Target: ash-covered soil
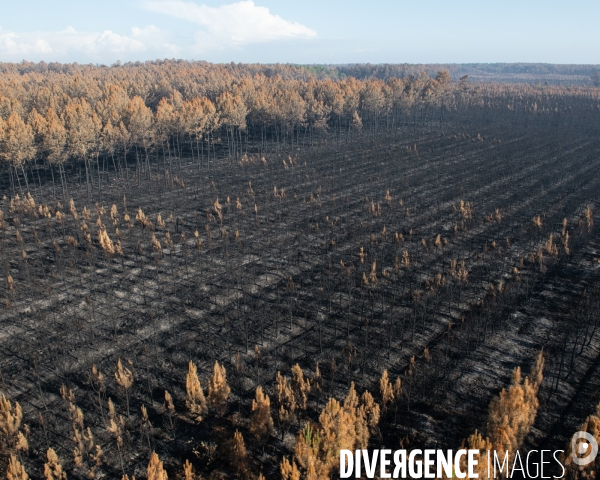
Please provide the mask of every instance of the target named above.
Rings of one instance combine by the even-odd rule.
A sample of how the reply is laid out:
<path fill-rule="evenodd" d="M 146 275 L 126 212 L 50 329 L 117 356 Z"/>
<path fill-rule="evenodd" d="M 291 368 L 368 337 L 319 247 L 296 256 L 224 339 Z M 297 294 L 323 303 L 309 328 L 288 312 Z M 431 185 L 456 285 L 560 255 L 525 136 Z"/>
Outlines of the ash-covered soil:
<path fill-rule="evenodd" d="M 129 474 L 143 475 L 150 449 L 158 450 L 168 469 L 176 469 L 188 457 L 200 472 L 212 470 L 200 442 L 216 441 L 234 426 L 245 431 L 255 387 L 261 385 L 274 398 L 275 375 L 298 362 L 310 378 L 318 362 L 323 378 L 323 393 L 311 395 L 305 418 L 315 420 L 328 395 L 343 398 L 350 382 L 376 393 L 383 369 L 403 380 L 403 398 L 383 415 L 372 445 L 455 448 L 476 429 L 485 429 L 489 401 L 509 384 L 514 367 L 521 366 L 526 374 L 542 348 L 546 357 L 539 412 L 525 447 L 564 448 L 570 436 L 600 400 L 599 342 L 600 258 L 598 239 L 600 176 L 600 140 L 584 131 L 487 127 L 475 130 L 457 127 L 348 144 L 331 144 L 288 154 L 273 152 L 262 159 L 251 155 L 237 162 L 217 161 L 209 171 L 188 160 L 173 172 L 152 172 L 152 180 L 122 184 L 109 176 L 90 194 L 80 183 L 71 183 L 65 196 L 60 185 L 42 184 L 32 190 L 36 208 L 5 198 L 1 203 L 5 226 L 0 232 L 2 276 L 5 305 L 0 311 L 0 385 L 2 392 L 22 405 L 31 433 L 27 464 L 41 472 L 44 452 L 51 445 L 68 465 L 73 449 L 69 416 L 59 392 L 62 383 L 72 389 L 91 429 L 106 452 L 101 474 L 111 477 L 121 474 L 119 455 L 123 455 Z M 190 359 L 195 362 L 204 385 L 216 359 L 226 366 L 232 391 L 227 413 L 196 426 L 185 414 L 185 375 Z M 118 453 L 97 400 L 111 397 L 123 415 L 126 407 L 125 393 L 112 380 L 116 359 L 127 359 L 135 377 L 123 451 Z M 300 422 L 282 437 L 277 430 L 266 446 L 250 444 L 254 469 L 276 479 L 280 459 L 291 452 Z M 96 393 L 89 376 L 93 364 L 106 374 L 107 390 Z M 151 441 L 140 432 L 140 406 L 146 405 L 154 429 Z M 177 429 L 173 429 L 164 407 L 164 389 L 175 398 Z M 101 247 L 97 231 L 104 228 L 119 252 Z M 135 220 L 141 210 L 152 225 Z M 69 210 L 72 197 L 77 217 Z M 239 351 L 243 369 L 234 359 Z"/>

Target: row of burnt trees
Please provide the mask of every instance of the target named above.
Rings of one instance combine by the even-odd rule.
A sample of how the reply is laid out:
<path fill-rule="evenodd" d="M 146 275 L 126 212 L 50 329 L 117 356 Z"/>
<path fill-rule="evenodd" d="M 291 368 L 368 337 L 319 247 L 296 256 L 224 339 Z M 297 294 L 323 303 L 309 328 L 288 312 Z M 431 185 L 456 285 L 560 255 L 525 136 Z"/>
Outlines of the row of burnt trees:
<path fill-rule="evenodd" d="M 46 445 L 44 458 L 36 458 L 29 444 L 40 444 L 39 434 L 25 423 L 20 402 L 11 402 L 3 393 L 0 397 L 0 461 L 9 480 L 27 480 L 31 465 L 43 465 L 43 477 L 47 480 L 66 480 L 67 474 L 95 478 L 112 471 L 125 479 L 141 469 L 140 462 L 149 457 L 147 480 L 167 479 L 167 473 L 154 450 L 166 443 L 175 448 L 178 469 L 183 470 L 181 477 L 189 480 L 201 478 L 193 469 L 212 474 L 210 478 L 223 478 L 225 473 L 241 478 L 265 478 L 257 469 L 257 457 L 269 443 L 275 443 L 292 429 L 298 432 L 296 454 L 291 462 L 285 457 L 280 465 L 283 478 L 297 479 L 301 471 L 309 478 L 326 478 L 338 462 L 336 455 L 340 448 L 368 448 L 371 434 L 376 433 L 382 410 L 380 403 L 367 390 L 360 396 L 352 383 L 343 403 L 331 397 L 321 410 L 324 380 L 321 376 L 318 363 L 308 379 L 298 364 L 292 366 L 291 378 L 278 372 L 270 396 L 262 386 L 256 387 L 247 418 L 240 415 L 244 397 L 234 396 L 228 382 L 225 367 L 216 362 L 203 388 L 196 365 L 190 360 L 185 378 L 184 398 L 177 399 L 170 392 L 175 386 L 169 385 L 162 404 L 142 403 L 138 412 L 130 408 L 129 399 L 141 379 L 135 377 L 133 363 L 119 360 L 114 370 L 113 381 L 93 365 L 85 382 L 87 393 L 77 390 L 77 397 L 72 389 L 63 384 L 59 392 L 62 412 L 57 417 L 64 435 L 53 438 L 47 436 L 41 443 Z M 244 376 L 244 370 L 239 353 L 235 360 L 235 377 Z M 393 392 L 401 396 L 401 385 L 398 380 Z M 198 432 L 200 437 L 211 439 L 195 445 Z M 383 413 L 392 399 L 386 394 Z M 311 421 L 315 415 L 319 417 L 318 424 Z M 237 402 L 238 413 L 232 412 Z M 192 461 L 184 457 L 192 453 Z M 169 463 L 173 466 L 173 458 L 169 457 Z"/>
<path fill-rule="evenodd" d="M 248 419 L 233 415 L 217 427 L 210 417 L 223 419 L 233 400 L 224 367 L 216 362 L 207 383 L 206 397 L 194 363 L 190 361 L 185 381 L 184 411 L 176 408 L 174 398 L 168 390 L 164 390 L 164 404 L 158 407 L 142 405 L 138 415 L 121 405 L 122 415 L 108 394 L 116 388 L 124 391 L 127 399 L 135 381 L 133 372 L 119 360 L 114 373 L 115 386 L 93 365 L 88 382 L 93 409 L 85 414 L 95 419 L 94 432 L 89 426 L 72 390 L 62 384 L 60 394 L 71 427 L 72 455 L 59 457 L 53 447 L 48 447 L 42 473 L 46 480 L 66 480 L 67 473 L 96 478 L 115 454 L 124 480 L 135 470 L 141 470 L 138 456 L 131 451 L 133 437 L 139 435 L 147 445 L 146 454 L 149 458 L 145 477 L 149 480 L 167 480 L 168 474 L 155 451 L 157 431 L 149 418 L 162 417 L 172 443 L 177 445 L 177 424 L 182 422 L 193 430 L 214 430 L 216 442 L 201 442 L 202 452 L 191 450 L 203 463 L 177 458 L 178 478 L 189 480 L 201 478 L 195 471 L 212 472 L 209 478 L 222 478 L 226 471 L 238 478 L 265 478 L 261 468 L 257 473 L 256 455 L 275 439 L 276 425 L 282 436 L 292 427 L 298 432 L 292 457 L 283 456 L 279 469 L 282 480 L 327 480 L 339 464 L 339 450 L 369 449 L 372 434 L 380 435 L 379 424 L 398 422 L 398 405 L 404 401 L 402 381 L 398 378 L 392 382 L 386 369 L 377 383 L 375 398 L 368 390 L 359 396 L 353 382 L 343 402 L 329 397 L 315 422 L 310 419 L 319 410 L 324 384 L 318 363 L 309 380 L 298 364 L 291 368 L 291 379 L 278 372 L 273 390 L 275 410 L 262 386 L 257 386 Z M 519 366 L 514 370 L 510 386 L 491 401 L 483 435 L 477 429 L 460 447 L 480 451 L 475 472 L 482 478 L 510 478 L 513 471 L 530 472 L 529 454 L 524 468 L 524 443 L 534 424 L 540 407 L 539 393 L 544 377 L 545 354 L 541 352 L 534 361 L 530 374 L 524 380 Z M 0 399 L 0 440 L 3 450 L 0 459 L 5 464 L 7 480 L 28 480 L 26 466 L 31 455 L 28 447 L 33 431 L 24 423 L 21 406 L 2 395 Z M 578 455 L 568 444 L 560 459 L 571 478 L 594 479 L 596 464 L 577 466 L 572 459 Z M 600 413 L 590 414 L 579 428 L 599 440 Z M 450 471 L 438 471 L 438 479 L 451 478 Z M 585 443 L 584 456 L 589 455 L 592 447 Z M 240 354 L 236 358 L 236 370 L 240 373 Z M 467 467 L 465 459 L 461 466 L 466 471 Z M 250 442 L 247 447 L 243 431 Z"/>
<path fill-rule="evenodd" d="M 370 235 L 371 242 L 355 252 L 356 258 L 351 261 L 359 267 L 351 270 L 349 266 L 340 265 L 339 276 L 330 266 L 325 275 L 333 277 L 323 282 L 329 301 L 329 315 L 338 301 L 340 317 L 351 308 L 339 302 L 341 295 L 351 289 L 355 298 L 354 305 L 361 304 L 362 309 L 367 301 L 375 319 L 375 332 L 379 325 L 389 336 L 386 350 L 389 357 L 393 339 L 400 337 L 403 346 L 406 332 L 411 342 L 419 331 L 424 332 L 429 324 L 433 325 L 435 316 L 443 309 L 459 311 L 465 300 L 463 293 L 467 286 L 470 266 L 456 258 L 462 258 L 467 252 L 456 252 L 451 254 L 447 251 L 448 237 L 438 234 L 429 239 L 421 238 L 418 247 L 408 245 L 401 233 L 391 231 L 386 233 L 385 221 L 382 230 L 377 229 Z M 115 256 L 121 264 L 124 258 L 135 258 L 141 247 L 125 241 L 138 237 L 150 251 L 162 254 L 163 245 L 169 253 L 166 262 L 173 276 L 173 257 L 177 258 L 182 253 L 173 255 L 173 251 L 181 244 L 185 252 L 199 249 L 203 239 L 209 245 L 212 241 L 212 233 L 208 238 L 195 232 L 195 240 L 181 238 L 173 232 L 159 233 L 154 234 L 151 226 L 148 233 L 138 235 L 129 233 L 134 220 L 145 228 L 155 221 L 157 227 L 165 228 L 159 213 L 156 220 L 144 219 L 143 211 L 129 212 L 120 224 L 117 206 L 110 207 L 110 216 L 97 210 L 94 214 L 98 231 L 94 233 L 93 220 L 89 210 L 85 208 L 75 230 L 83 233 L 74 240 L 63 234 L 64 242 L 70 252 L 77 253 L 77 242 L 93 250 L 92 245 L 100 246 L 110 257 Z M 485 341 L 487 336 L 495 327 L 494 317 L 501 318 L 504 313 L 500 307 L 510 304 L 515 297 L 523 292 L 527 295 L 532 285 L 531 275 L 521 272 L 526 263 L 529 270 L 544 271 L 557 257 L 569 254 L 569 231 L 565 222 L 560 235 L 553 236 L 550 229 L 542 235 L 542 220 L 537 215 L 530 223 L 529 228 L 536 239 L 527 258 L 517 259 L 513 266 L 509 260 L 502 270 L 508 271 L 512 270 L 510 280 L 489 283 L 487 294 L 481 304 L 467 312 L 467 320 L 477 320 L 466 325 L 478 325 L 473 338 L 467 337 L 457 349 L 467 354 L 470 349 Z M 242 222 L 244 214 L 239 198 L 233 201 L 227 199 L 222 206 L 217 197 L 210 209 L 210 216 L 219 218 L 221 232 L 215 231 L 215 235 L 223 238 L 217 242 L 227 248 L 228 243 L 241 245 L 245 236 L 243 232 L 240 240 L 235 225 L 235 216 Z M 469 202 L 460 202 L 451 209 L 453 213 L 447 220 L 457 221 L 455 235 L 465 227 L 474 226 Z M 410 316 L 391 322 L 393 309 L 390 304 L 384 306 L 385 296 L 392 288 L 395 292 L 394 299 L 413 310 Z M 500 258 L 510 245 L 494 241 L 483 247 L 483 252 L 476 257 L 483 256 L 483 263 L 492 262 L 494 258 Z M 426 280 L 420 270 L 424 257 L 447 257 Z M 383 203 L 383 211 L 404 211 L 399 200 L 387 191 Z M 29 211 L 32 200 L 29 196 L 28 200 L 11 202 L 10 213 Z M 366 340 L 373 328 L 367 324 L 364 329 L 365 345 L 361 352 L 363 371 L 365 358 L 369 356 L 366 347 L 371 348 L 371 342 Z M 370 217 L 376 219 L 382 205 L 371 200 L 366 202 Z M 7 298 L 11 297 L 11 292 L 21 288 L 18 277 L 7 280 L 8 290 Z M 587 231 L 592 220 L 592 211 L 589 207 L 579 221 Z M 56 229 L 64 231 L 64 213 L 51 211 L 56 217 Z M 502 218 L 501 212 L 497 210 L 484 221 L 500 225 Z M 227 234 L 228 223 L 223 223 L 218 212 L 232 211 L 235 215 L 228 214 L 228 221 L 233 221 Z M 349 316 L 335 333 L 336 340 L 342 328 L 349 333 L 351 323 Z M 278 202 L 289 204 L 281 189 L 272 195 L 278 195 Z M 244 329 L 246 333 L 246 351 L 248 346 L 250 322 L 246 322 Z M 34 203 L 33 215 L 42 215 L 42 210 L 48 206 L 36 207 Z M 23 266 L 29 276 L 30 264 L 25 256 Z M 68 207 L 76 220 L 77 213 L 73 203 Z M 104 223 L 118 227 L 113 232 L 111 228 L 108 234 Z M 23 246 L 22 256 L 28 245 L 23 245 L 19 235 L 16 240 Z M 256 200 L 245 199 L 251 209 Z M 328 256 L 338 259 L 332 247 Z M 319 324 L 319 344 L 321 345 L 321 324 Z M 266 205 L 259 203 L 261 214 Z M 230 245 L 230 253 L 239 248 Z M 119 229 L 127 233 L 122 239 Z M 142 285 L 146 271 L 142 270 Z M 408 240 L 413 234 L 405 232 Z M 390 317 L 390 322 L 385 320 L 386 315 Z M 295 294 L 291 293 L 287 297 L 293 298 Z M 300 204 L 300 200 L 291 202 Z M 394 223 L 390 216 L 389 222 Z M 493 274 L 491 267 L 489 275 Z"/>
<path fill-rule="evenodd" d="M 335 281 L 325 281 L 324 285 L 330 298 L 329 305 L 329 313 L 331 313 L 331 306 L 342 291 L 347 290 L 345 278 L 350 278 L 354 286 L 363 286 L 364 297 L 373 296 L 370 292 L 375 289 L 378 280 L 384 284 L 393 282 L 395 290 L 402 290 L 402 297 L 408 287 L 407 298 L 413 297 L 409 303 L 414 312 L 411 321 L 412 339 L 418 323 L 422 323 L 422 331 L 427 323 L 433 322 L 433 316 L 441 304 L 447 302 L 448 310 L 454 303 L 459 310 L 463 288 L 466 283 L 467 269 L 463 261 L 458 261 L 457 257 L 462 258 L 467 252 L 454 253 L 452 258 L 447 258 L 435 274 L 425 280 L 418 270 L 413 267 L 409 269 L 411 262 L 418 261 L 429 252 L 437 252 L 444 255 L 449 238 L 438 234 L 431 238 L 421 238 L 421 245 L 417 249 L 404 243 L 404 235 L 391 231 L 387 232 L 385 224 L 395 223 L 393 216 L 396 212 L 383 222 L 383 227 L 380 231 L 376 230 L 371 235 L 371 248 L 365 244 L 356 255 L 361 259 L 359 267 L 352 276 L 344 275 L 339 275 Z M 536 239 L 528 256 L 527 263 L 534 266 L 538 264 L 540 270 L 544 270 L 550 258 L 550 261 L 559 254 L 568 254 L 569 248 L 569 232 L 564 224 L 560 236 L 552 236 L 551 230 L 542 235 L 538 233 L 542 231 L 542 220 L 536 216 L 531 223 L 530 229 Z M 131 254 L 134 249 L 132 245 L 125 247 L 120 245 L 120 233 L 111 231 L 109 236 L 104 228 L 98 231 L 98 238 L 105 240 L 101 247 L 112 255 L 116 253 L 122 260 L 123 254 L 121 248 L 125 249 L 125 254 Z M 469 202 L 461 202 L 452 208 L 453 214 L 447 220 L 458 221 L 455 226 L 455 235 L 464 228 L 464 221 L 473 222 L 466 217 L 471 217 Z M 228 199 L 222 207 L 217 198 L 210 210 L 210 216 L 218 218 L 221 210 L 237 213 L 238 219 L 242 220 L 244 214 L 239 198 L 232 201 Z M 152 243 L 149 247 L 153 250 L 161 251 L 161 241 L 167 248 L 172 258 L 172 234 L 176 244 L 180 242 L 172 233 L 165 233 L 165 239 L 161 236 L 152 234 Z M 528 275 L 520 275 L 519 271 L 524 265 L 515 263 L 516 271 L 511 272 L 519 288 L 512 290 L 519 293 L 523 288 L 527 294 L 531 286 Z M 383 203 L 384 212 L 403 211 L 402 200 L 391 196 L 387 190 Z M 484 257 L 495 258 L 500 258 L 501 254 L 510 246 L 510 242 L 505 246 L 494 241 L 484 247 L 486 253 Z M 488 295 L 492 303 L 497 298 L 511 298 L 504 295 L 507 282 L 503 281 L 497 284 L 490 283 Z M 381 203 L 375 204 L 372 198 L 366 202 L 370 217 L 374 219 L 378 218 Z M 287 210 L 290 201 L 286 200 L 284 191 L 275 189 L 274 197 L 284 204 Z M 497 209 L 486 222 L 493 222 L 499 225 L 502 219 L 502 212 Z M 267 206 L 262 204 L 256 205 L 257 200 L 248 198 L 244 201 L 251 210 L 253 206 L 262 211 Z M 580 222 L 589 223 L 592 217 L 592 211 L 588 208 Z M 11 202 L 11 213 L 21 208 L 20 200 Z M 232 238 L 239 241 L 238 230 L 231 225 L 230 233 Z M 490 325 L 486 318 L 482 334 L 484 343 L 488 327 L 494 328 Z M 96 234 L 88 232 L 86 236 L 90 238 L 86 243 L 91 243 L 92 238 L 96 241 Z M 77 228 L 82 228 L 87 221 L 86 229 L 91 225 L 91 216 Z M 371 257 L 364 261 L 362 256 L 372 249 Z M 223 236 L 223 227 L 227 227 L 220 219 L 221 235 Z M 485 312 L 490 312 L 489 302 L 486 302 Z M 110 223 L 114 223 L 113 212 L 111 208 Z M 30 198 L 23 203 L 24 209 L 32 199 Z M 135 213 L 130 211 L 131 217 L 126 222 L 132 221 Z M 157 220 L 157 226 L 164 227 L 161 220 Z M 329 251 L 328 257 L 335 251 L 333 246 Z M 404 322 L 401 335 L 404 339 Z M 513 268 L 508 263 L 504 269 Z M 478 333 L 475 345 L 479 340 L 480 334 Z M 83 235 L 78 241 L 83 244 Z M 408 238 L 413 236 L 405 231 Z M 235 223 L 236 218 L 228 218 Z M 70 246 L 66 237 L 64 242 Z M 391 339 L 388 348 L 388 356 L 391 343 Z M 116 215 L 117 207 L 113 205 Z M 189 247 L 194 244 L 188 241 Z M 112 239 L 116 245 L 111 245 Z M 397 206 L 391 208 L 392 203 Z M 202 224 L 198 228 L 202 231 Z M 381 302 L 385 297 L 381 295 Z M 407 215 L 410 209 L 406 208 Z M 57 221 L 59 215 L 56 211 Z M 465 351 L 469 349 L 466 344 Z M 328 212 L 333 216 L 333 211 Z M 345 269 L 340 269 L 343 274 Z M 108 220 L 104 217 L 104 223 Z M 344 308 L 340 305 L 340 311 Z M 99 217 L 96 221 L 98 226 Z M 255 210 L 257 220 L 258 216 Z"/>
<path fill-rule="evenodd" d="M 593 89 L 536 88 L 527 86 L 471 85 L 465 80 L 453 83 L 448 71 L 440 71 L 434 79 L 422 74 L 399 79 L 357 81 L 352 78 L 341 81 L 271 77 L 258 72 L 253 76 L 223 72 L 216 67 L 205 67 L 201 73 L 194 69 L 194 64 L 179 63 L 175 65 L 131 67 L 126 69 L 92 68 L 72 74 L 22 74 L 6 73 L 0 77 L 0 157 L 11 178 L 11 185 L 26 189 L 37 179 L 27 168 L 37 163 L 55 167 L 64 183 L 64 167 L 67 162 L 81 162 L 88 188 L 101 188 L 107 168 L 122 178 L 131 178 L 133 164 L 138 178 L 173 169 L 173 159 L 187 155 L 200 165 L 207 164 L 223 149 L 230 159 L 249 151 L 263 151 L 270 143 L 295 149 L 328 132 L 339 140 L 352 138 L 354 132 L 364 129 L 373 137 L 381 129 L 395 128 L 401 124 L 423 125 L 433 120 L 443 123 L 448 115 L 474 119 L 480 111 L 502 118 L 514 115 L 539 115 L 561 118 L 575 107 L 579 118 L 597 114 L 597 91 Z"/>

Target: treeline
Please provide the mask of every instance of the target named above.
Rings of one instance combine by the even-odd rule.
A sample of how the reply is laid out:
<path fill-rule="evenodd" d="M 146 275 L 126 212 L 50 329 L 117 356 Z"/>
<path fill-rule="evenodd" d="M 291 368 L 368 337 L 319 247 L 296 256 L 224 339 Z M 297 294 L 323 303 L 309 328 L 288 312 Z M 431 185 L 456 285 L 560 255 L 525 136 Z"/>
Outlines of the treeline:
<path fill-rule="evenodd" d="M 600 65 L 584 64 L 511 63 L 473 63 L 451 64 L 411 64 L 407 63 L 397 64 L 338 64 L 316 65 L 286 64 L 251 64 L 233 63 L 217 65 L 202 61 L 164 60 L 155 61 L 116 63 L 111 67 L 124 69 L 144 67 L 148 68 L 159 67 L 164 65 L 193 66 L 224 72 L 239 77 L 260 74 L 270 77 L 278 75 L 285 79 L 305 79 L 310 76 L 319 79 L 343 79 L 351 77 L 361 80 L 374 78 L 385 80 L 392 78 L 403 78 L 412 75 L 418 75 L 423 72 L 430 76 L 434 76 L 441 70 L 447 70 L 455 80 L 465 75 L 506 75 L 511 74 L 539 76 L 550 75 L 591 77 L 600 70 Z M 17 73 L 21 75 L 34 73 L 45 74 L 76 74 L 108 66 L 81 65 L 77 63 L 65 64 L 54 62 L 44 62 L 36 63 L 24 61 L 20 63 L 0 63 L 0 74 Z"/>
<path fill-rule="evenodd" d="M 363 64 L 333 65 L 327 66 L 333 76 L 352 76 L 358 79 L 378 78 L 384 80 L 394 77 L 402 78 L 411 75 L 418 75 L 421 71 L 433 76 L 439 70 L 447 70 L 455 80 L 465 75 L 483 75 L 490 76 L 499 75 L 503 76 L 511 74 L 516 75 L 521 75 L 525 74 L 535 76 L 555 75 L 568 76 L 580 76 L 590 78 L 600 69 L 600 65 L 556 64 L 534 63 L 487 63 L 443 64 L 403 64 Z"/>
<path fill-rule="evenodd" d="M 449 72 L 441 69 L 434 77 L 423 73 L 400 78 L 358 80 L 352 77 L 341 80 L 317 79 L 302 68 L 288 65 L 214 65 L 202 62 L 167 61 L 109 67 L 48 64 L 3 64 L 0 79 L 0 158 L 3 170 L 9 172 L 12 193 L 23 193 L 36 178 L 33 167 L 51 168 L 65 184 L 65 165 L 70 162 L 84 167 L 88 189 L 101 186 L 106 169 L 113 169 L 118 178 L 151 178 L 153 174 L 173 169 L 173 159 L 190 158 L 201 167 L 210 168 L 210 162 L 220 154 L 232 161 L 250 152 L 263 152 L 267 148 L 296 150 L 323 138 L 349 141 L 360 131 L 374 138 L 381 132 L 408 125 L 417 128 L 452 120 L 475 121 L 519 121 L 530 118 L 561 122 L 581 122 L 587 126 L 591 116 L 598 117 L 600 91 L 593 88 L 575 88 L 469 84 L 466 78 L 454 83 Z"/>

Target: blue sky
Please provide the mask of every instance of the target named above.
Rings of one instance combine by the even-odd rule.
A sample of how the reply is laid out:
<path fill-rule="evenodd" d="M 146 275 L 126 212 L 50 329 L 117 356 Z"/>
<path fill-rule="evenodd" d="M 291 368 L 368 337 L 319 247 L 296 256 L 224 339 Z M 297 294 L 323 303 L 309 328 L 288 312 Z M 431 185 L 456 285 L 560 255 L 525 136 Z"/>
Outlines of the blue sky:
<path fill-rule="evenodd" d="M 21 0 L 11 2 L 5 1 L 0 10 L 0 61 L 50 61 L 111 64 L 117 60 L 126 61 L 178 58 L 218 62 L 311 63 L 450 63 L 495 62 L 600 63 L 600 31 L 597 21 L 600 16 L 600 0 L 560 2 L 550 0 L 458 1 L 305 0 L 298 1 L 248 0 L 239 1 L 193 0 L 44 0 Z"/>

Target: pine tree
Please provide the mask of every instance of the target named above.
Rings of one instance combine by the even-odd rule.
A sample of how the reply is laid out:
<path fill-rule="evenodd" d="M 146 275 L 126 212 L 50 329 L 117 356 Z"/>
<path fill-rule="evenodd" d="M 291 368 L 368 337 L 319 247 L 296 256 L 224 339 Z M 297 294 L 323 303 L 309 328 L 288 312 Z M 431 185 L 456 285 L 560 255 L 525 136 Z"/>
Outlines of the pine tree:
<path fill-rule="evenodd" d="M 128 418 L 129 416 L 129 390 L 133 384 L 133 373 L 127 368 L 123 366 L 120 358 L 119 357 L 117 364 L 115 372 L 115 377 L 117 384 L 125 390 L 126 395 L 127 413 Z"/>
<path fill-rule="evenodd" d="M 105 392 L 106 388 L 104 375 L 103 375 L 94 363 L 91 370 L 90 381 L 93 389 L 97 392 L 98 396 L 98 404 L 102 415 L 103 415 L 102 402 L 102 394 Z"/>
<path fill-rule="evenodd" d="M 282 480 L 300 480 L 301 476 L 300 477 L 300 472 L 294 461 L 290 462 L 285 456 L 280 465 L 280 469 Z"/>
<path fill-rule="evenodd" d="M 8 118 L 0 130 L 0 160 L 4 160 L 9 165 L 15 169 L 15 174 L 17 167 L 20 167 L 23 174 L 23 178 L 27 183 L 27 178 L 24 171 L 23 164 L 35 157 L 34 135 L 32 127 L 23 121 L 21 117 L 17 112 L 13 111 Z"/>
<path fill-rule="evenodd" d="M 108 256 L 114 255 L 115 251 L 115 247 L 107 232 L 105 228 L 100 228 L 98 234 L 98 239 L 101 247 Z"/>
<path fill-rule="evenodd" d="M 77 424 L 73 424 L 73 429 L 74 433 L 73 440 L 76 445 L 74 452 L 74 463 L 79 467 L 84 469 L 88 477 L 93 478 L 97 469 L 101 465 L 102 461 L 103 452 L 100 446 L 95 443 L 93 435 L 89 427 L 85 430 L 77 428 Z"/>
<path fill-rule="evenodd" d="M 148 443 L 149 450 L 151 450 L 151 444 L 152 426 L 149 419 L 146 407 L 143 404 L 141 407 L 142 418 L 141 416 L 141 424 L 140 428 L 142 433 L 146 438 Z"/>
<path fill-rule="evenodd" d="M 379 382 L 380 391 L 382 408 L 386 410 L 388 404 L 394 401 L 394 390 L 388 376 L 388 371 L 384 370 Z"/>
<path fill-rule="evenodd" d="M 295 402 L 299 409 L 305 410 L 307 406 L 308 394 L 311 390 L 310 380 L 305 378 L 302 370 L 299 365 L 300 364 L 295 364 L 291 370 L 292 374 L 291 383 L 291 387 L 295 397 Z"/>
<path fill-rule="evenodd" d="M 122 416 L 117 415 L 114 405 L 111 399 L 109 397 L 108 402 L 109 424 L 107 430 L 115 439 L 119 453 L 119 457 L 121 464 L 122 469 L 123 467 L 122 449 L 123 445 L 123 430 L 125 426 L 125 422 Z"/>
<path fill-rule="evenodd" d="M 323 379 L 319 366 L 319 362 L 316 362 L 315 373 L 314 372 L 313 382 L 314 388 L 319 398 L 323 390 Z"/>
<path fill-rule="evenodd" d="M 195 476 L 193 472 L 193 468 L 191 463 L 186 459 L 184 466 L 184 470 L 183 475 L 184 480 L 194 480 Z"/>
<path fill-rule="evenodd" d="M 152 452 L 147 469 L 147 480 L 168 480 L 168 476 L 166 472 L 163 467 L 163 462 L 159 458 L 156 452 Z"/>
<path fill-rule="evenodd" d="M 252 413 L 250 419 L 250 431 L 258 440 L 265 441 L 271 433 L 273 429 L 273 421 L 270 409 L 270 400 L 268 395 L 264 394 L 261 386 L 256 388 L 255 399 L 252 403 Z"/>
<path fill-rule="evenodd" d="M 11 454 L 8 465 L 6 475 L 7 480 L 28 480 L 29 477 L 24 468 L 14 454 Z"/>
<path fill-rule="evenodd" d="M 23 443 L 19 436 L 20 434 L 19 430 L 23 416 L 20 404 L 16 401 L 13 407 L 10 401 L 2 394 L 0 397 L 0 431 L 2 435 L 4 445 L 10 450 L 16 447 L 18 450 L 19 443 Z"/>
<path fill-rule="evenodd" d="M 344 449 L 353 450 L 357 448 L 363 449 L 367 448 L 371 432 L 376 427 L 379 420 L 380 409 L 370 393 L 365 391 L 359 399 L 353 381 L 342 405 L 335 398 L 330 398 L 319 416 L 319 429 L 313 428 L 309 423 L 298 435 L 295 453 L 295 461 L 290 462 L 285 458 L 280 465 L 283 478 L 296 478 L 295 476 L 313 480 L 326 479 L 334 466 L 339 462 L 339 450 Z M 294 463 L 297 462 L 300 468 Z"/>
<path fill-rule="evenodd" d="M 356 432 L 356 408 L 358 401 L 354 387 L 354 383 L 342 406 L 337 400 L 330 398 L 328 402 L 323 409 L 319 417 L 319 421 L 321 428 L 321 442 L 324 462 L 331 468 L 336 462 L 339 450 L 344 449 L 353 450 L 356 444 L 357 433 Z"/>
<path fill-rule="evenodd" d="M 239 473 L 243 472 L 245 470 L 247 461 L 247 452 L 244 440 L 242 435 L 236 428 L 233 438 L 229 444 L 229 454 L 230 460 L 232 464 Z"/>
<path fill-rule="evenodd" d="M 66 473 L 63 471 L 62 466 L 57 455 L 53 449 L 49 448 L 46 455 L 47 461 L 44 466 L 44 475 L 47 480 L 66 480 L 67 478 Z"/>
<path fill-rule="evenodd" d="M 130 135 L 130 140 L 144 149 L 150 146 L 152 138 L 153 132 L 151 128 L 153 123 L 153 115 L 151 110 L 145 104 L 142 98 L 136 95 L 126 105 L 124 114 L 125 126 Z"/>
<path fill-rule="evenodd" d="M 309 423 L 303 429 L 298 436 L 296 447 L 294 453 L 294 458 L 304 473 L 304 478 L 312 480 L 325 479 L 329 478 L 330 467 L 323 461 L 320 448 L 320 438 L 319 431 Z"/>
<path fill-rule="evenodd" d="M 197 373 L 197 368 L 191 360 L 188 366 L 188 372 L 186 376 L 186 390 L 187 394 L 186 405 L 190 411 L 195 417 L 196 422 L 200 422 L 207 409 L 207 403 Z"/>
<path fill-rule="evenodd" d="M 208 386 L 208 402 L 211 407 L 212 408 L 217 410 L 222 417 L 224 413 L 227 405 L 227 401 L 231 390 L 227 382 L 225 368 L 215 361 L 211 378 L 210 378 Z"/>
<path fill-rule="evenodd" d="M 294 393 L 288 381 L 288 377 L 282 375 L 278 370 L 276 377 L 277 387 L 276 385 L 277 397 L 277 402 L 279 406 L 278 415 L 278 423 L 281 433 L 281 439 L 283 440 L 286 432 L 294 421 L 296 417 L 295 414 L 297 407 L 297 405 Z"/>
<path fill-rule="evenodd" d="M 53 165 L 57 165 L 65 161 L 66 157 L 65 150 L 66 146 L 67 134 L 65 127 L 53 108 L 49 107 L 46 113 L 45 120 L 45 128 L 42 134 L 42 148 L 46 156 L 48 162 Z"/>
<path fill-rule="evenodd" d="M 369 428 L 373 429 L 377 427 L 380 417 L 380 407 L 375 401 L 372 395 L 369 391 L 365 391 L 361 397 L 361 406 L 364 407 Z"/>
<path fill-rule="evenodd" d="M 175 410 L 175 406 L 171 395 L 166 389 L 164 393 L 165 402 L 164 406 L 166 415 L 168 420 L 167 428 L 174 434 L 175 432 L 175 424 L 174 420 Z"/>
<path fill-rule="evenodd" d="M 512 464 L 515 453 L 522 444 L 524 439 L 529 432 L 535 420 L 539 404 L 537 394 L 543 379 L 543 373 L 544 361 L 543 352 L 540 352 L 535 361 L 530 374 L 523 382 L 520 367 L 514 369 L 512 383 L 508 389 L 503 389 L 498 397 L 494 398 L 490 404 L 487 428 L 489 439 L 499 456 L 504 457 L 505 452 L 509 452 L 509 464 Z"/>

